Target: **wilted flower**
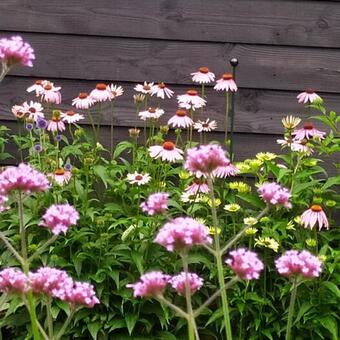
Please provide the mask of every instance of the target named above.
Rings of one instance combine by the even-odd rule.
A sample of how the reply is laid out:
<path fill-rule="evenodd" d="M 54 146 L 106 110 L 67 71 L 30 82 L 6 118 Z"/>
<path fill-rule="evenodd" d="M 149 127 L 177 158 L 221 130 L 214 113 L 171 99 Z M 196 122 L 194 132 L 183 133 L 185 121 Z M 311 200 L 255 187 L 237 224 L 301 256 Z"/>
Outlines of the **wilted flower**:
<path fill-rule="evenodd" d="M 269 237 L 260 237 L 256 239 L 255 240 L 255 246 L 258 246 L 267 248 L 271 249 L 276 252 L 277 252 L 279 247 L 279 243 L 274 239 Z"/>
<path fill-rule="evenodd" d="M 314 229 L 313 228 L 318 222 L 319 230 L 320 230 L 324 227 L 329 230 L 329 223 L 327 217 L 322 208 L 320 205 L 314 204 L 307 210 L 301 215 L 301 225 L 302 225 L 306 228 Z"/>
<path fill-rule="evenodd" d="M 145 202 L 142 202 L 140 206 L 144 212 L 146 212 L 148 215 L 152 215 L 164 213 L 168 208 L 168 201 L 169 193 L 160 192 L 149 195 L 149 196 Z"/>
<path fill-rule="evenodd" d="M 181 272 L 181 273 L 177 275 L 170 278 L 169 282 L 173 289 L 175 289 L 178 294 L 184 296 L 186 292 L 186 282 L 188 282 L 189 290 L 191 295 L 193 294 L 200 289 L 203 285 L 203 279 L 198 276 L 197 274 L 193 273 L 189 273 Z"/>
<path fill-rule="evenodd" d="M 140 133 L 140 129 L 134 128 L 132 128 L 128 130 L 129 134 L 131 138 L 138 138 Z"/>
<path fill-rule="evenodd" d="M 202 84 L 207 84 L 214 81 L 215 79 L 215 74 L 209 71 L 208 67 L 200 67 L 198 71 L 198 72 L 191 73 L 193 81 Z"/>
<path fill-rule="evenodd" d="M 145 98 L 145 95 L 140 93 L 138 94 L 133 95 L 134 104 L 137 105 L 139 105 L 144 102 Z"/>

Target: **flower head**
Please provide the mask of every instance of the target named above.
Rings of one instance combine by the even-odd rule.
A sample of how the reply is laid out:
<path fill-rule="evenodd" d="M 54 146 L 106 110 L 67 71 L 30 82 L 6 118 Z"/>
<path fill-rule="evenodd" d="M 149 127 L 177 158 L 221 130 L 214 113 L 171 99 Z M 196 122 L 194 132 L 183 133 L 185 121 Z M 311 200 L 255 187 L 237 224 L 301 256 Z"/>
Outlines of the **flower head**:
<path fill-rule="evenodd" d="M 152 119 L 158 119 L 164 114 L 164 110 L 162 109 L 151 107 L 148 110 L 139 112 L 138 116 L 143 120 Z"/>
<path fill-rule="evenodd" d="M 186 291 L 186 281 L 188 282 L 189 290 L 191 295 L 193 294 L 200 289 L 203 285 L 203 279 L 198 276 L 197 274 L 193 273 L 189 273 L 181 272 L 181 273 L 177 275 L 172 277 L 169 281 L 169 282 L 173 289 L 175 289 L 178 294 L 184 296 Z"/>
<path fill-rule="evenodd" d="M 214 144 L 209 145 L 203 145 L 189 149 L 187 150 L 187 154 L 185 163 L 184 168 L 190 171 L 195 174 L 200 175 L 206 175 L 210 174 L 219 167 L 227 166 L 230 162 L 228 158 L 225 155 L 225 153 L 221 146 Z"/>
<path fill-rule="evenodd" d="M 217 124 L 215 120 L 211 120 L 211 122 L 209 118 L 208 118 L 204 121 L 198 120 L 198 121 L 194 123 L 194 129 L 198 131 L 199 133 L 204 132 L 210 132 L 216 129 L 217 128 Z"/>
<path fill-rule="evenodd" d="M 93 106 L 96 101 L 87 93 L 86 92 L 83 92 L 79 93 L 78 97 L 73 99 L 72 101 L 72 105 L 76 107 L 78 109 L 88 109 L 92 106 Z"/>
<path fill-rule="evenodd" d="M 166 97 L 170 98 L 173 96 L 174 92 L 167 87 L 164 83 L 165 82 L 161 82 L 161 83 L 154 85 L 151 88 L 151 96 L 155 95 L 160 98 L 163 99 Z"/>
<path fill-rule="evenodd" d="M 35 102 L 31 101 L 29 103 L 25 102 L 24 102 L 22 106 L 24 113 L 25 111 L 26 118 L 27 116 L 29 120 L 37 121 L 44 118 L 44 114 L 43 112 L 44 108 L 42 106 L 39 102 Z"/>
<path fill-rule="evenodd" d="M 183 159 L 183 150 L 176 148 L 175 144 L 173 142 L 169 141 L 165 141 L 162 145 L 156 145 L 149 147 L 149 151 L 150 157 L 157 159 L 159 158 L 163 161 L 175 162 Z"/>
<path fill-rule="evenodd" d="M 61 87 L 56 87 L 52 82 L 45 80 L 42 83 L 42 89 L 40 93 L 39 91 L 39 95 L 41 95 L 41 99 L 46 102 L 48 103 L 59 104 L 61 103 L 61 95 L 60 91 Z"/>
<path fill-rule="evenodd" d="M 91 98 L 95 100 L 97 102 L 102 102 L 113 99 L 112 98 L 112 94 L 110 91 L 110 90 L 106 84 L 102 83 L 97 83 L 95 89 L 92 90 L 90 94 Z"/>
<path fill-rule="evenodd" d="M 228 165 L 224 166 L 218 167 L 213 171 L 212 176 L 215 177 L 220 178 L 224 178 L 232 176 L 235 176 L 240 173 L 240 171 L 237 167 L 230 163 Z"/>
<path fill-rule="evenodd" d="M 160 192 L 149 195 L 149 196 L 145 202 L 142 202 L 140 206 L 144 212 L 148 214 L 148 215 L 152 215 L 164 213 L 168 208 L 168 201 L 169 193 Z"/>
<path fill-rule="evenodd" d="M 189 116 L 188 118 L 187 111 L 184 109 L 179 109 L 175 112 L 177 113 L 169 119 L 168 124 L 169 125 L 175 128 L 187 128 L 193 125 L 194 124 L 192 119 Z"/>
<path fill-rule="evenodd" d="M 39 225 L 47 228 L 51 229 L 52 233 L 58 235 L 61 233 L 66 233 L 69 228 L 73 225 L 77 224 L 79 218 L 79 214 L 74 207 L 68 204 L 60 204 L 58 205 L 53 205 L 49 207 L 43 216 L 41 221 Z"/>
<path fill-rule="evenodd" d="M 17 64 L 25 66 L 32 67 L 33 65 L 32 61 L 35 59 L 34 51 L 30 44 L 23 41 L 22 37 L 18 36 L 13 36 L 10 38 L 4 38 L 0 39 L 0 61 L 8 67 L 8 68 L 12 66 Z"/>
<path fill-rule="evenodd" d="M 197 178 L 195 178 L 190 186 L 189 186 L 184 190 L 187 192 L 193 195 L 195 195 L 199 193 L 205 193 L 203 194 L 209 193 L 210 190 L 209 187 L 205 181 L 201 179 Z"/>
<path fill-rule="evenodd" d="M 38 118 L 36 122 L 37 129 L 38 128 L 43 130 L 47 128 L 48 124 L 47 120 L 46 120 L 42 118 Z"/>
<path fill-rule="evenodd" d="M 134 297 L 150 297 L 160 295 L 162 295 L 169 281 L 170 276 L 163 273 L 159 271 L 152 271 L 141 276 L 139 281 L 133 284 L 128 284 L 127 287 L 134 289 Z"/>
<path fill-rule="evenodd" d="M 295 117 L 291 115 L 290 115 L 288 116 L 287 116 L 282 119 L 282 123 L 285 128 L 291 130 L 297 127 L 301 120 L 299 117 Z"/>
<path fill-rule="evenodd" d="M 48 175 L 51 179 L 57 183 L 58 185 L 63 186 L 63 185 L 68 183 L 72 176 L 72 173 L 62 168 L 58 168 L 55 172 Z"/>
<path fill-rule="evenodd" d="M 18 119 L 22 119 L 26 116 L 26 112 L 23 106 L 24 105 L 14 105 L 13 107 L 12 105 L 11 111 L 16 118 Z"/>
<path fill-rule="evenodd" d="M 193 82 L 199 83 L 202 84 L 207 84 L 214 81 L 215 79 L 215 74 L 209 71 L 208 67 L 200 67 L 198 71 L 193 73 L 191 73 Z"/>
<path fill-rule="evenodd" d="M 236 212 L 240 210 L 241 208 L 239 204 L 233 203 L 231 204 L 229 204 L 225 205 L 223 209 L 229 212 Z"/>
<path fill-rule="evenodd" d="M 165 247 L 168 251 L 172 251 L 176 249 L 184 249 L 192 247 L 193 245 L 208 244 L 212 242 L 209 232 L 208 228 L 204 225 L 193 219 L 189 217 L 179 217 L 165 224 L 159 231 L 155 238 L 155 242 Z"/>
<path fill-rule="evenodd" d="M 220 79 L 216 81 L 216 85 L 214 87 L 215 90 L 219 91 L 221 90 L 229 92 L 228 91 L 236 92 L 238 89 L 236 84 L 231 73 L 224 73 L 221 79 Z"/>
<path fill-rule="evenodd" d="M 74 281 L 72 288 L 67 290 L 66 292 L 65 301 L 75 306 L 80 305 L 82 305 L 88 308 L 93 308 L 95 305 L 100 303 L 99 299 L 97 297 L 95 292 L 94 287 L 92 284 L 85 282 Z"/>
<path fill-rule="evenodd" d="M 14 190 L 20 190 L 26 193 L 46 191 L 49 187 L 49 183 L 45 175 L 34 169 L 29 165 L 22 163 L 18 167 L 10 166 L 12 167 L 7 167 L 4 171 L 0 173 L 0 194 L 7 194 Z"/>
<path fill-rule="evenodd" d="M 151 179 L 150 175 L 147 173 L 143 174 L 136 171 L 133 173 L 131 173 L 127 174 L 127 179 L 130 184 L 136 184 L 139 186 L 147 184 Z"/>
<path fill-rule="evenodd" d="M 27 276 L 20 270 L 17 268 L 7 268 L 0 271 L 0 291 L 4 293 L 25 293 L 27 292 L 29 288 L 27 280 Z"/>
<path fill-rule="evenodd" d="M 291 250 L 286 252 L 280 257 L 275 261 L 275 265 L 280 275 L 287 276 L 287 277 L 300 275 L 306 278 L 311 278 L 319 276 L 322 270 L 322 263 L 317 257 L 313 255 L 308 251 L 304 250 L 300 252 L 295 250 Z"/>
<path fill-rule="evenodd" d="M 307 89 L 299 94 L 298 94 L 297 98 L 299 103 L 301 103 L 305 104 L 308 102 L 312 103 L 316 100 L 322 100 L 322 99 L 319 95 L 315 93 L 313 89 Z"/>
<path fill-rule="evenodd" d="M 231 182 L 229 183 L 229 187 L 231 190 L 235 190 L 239 193 L 246 193 L 251 192 L 251 188 L 248 184 L 244 182 L 239 181 L 237 182 Z"/>
<path fill-rule="evenodd" d="M 111 94 L 111 99 L 115 99 L 120 96 L 123 95 L 124 91 L 122 87 L 117 85 L 111 84 L 109 85 L 108 85 L 107 89 Z"/>
<path fill-rule="evenodd" d="M 48 123 L 47 130 L 53 132 L 61 131 L 61 132 L 65 130 L 66 129 L 65 125 L 63 121 L 60 117 L 53 117 Z"/>
<path fill-rule="evenodd" d="M 34 84 L 29 87 L 28 87 L 26 91 L 29 92 L 29 93 L 34 91 L 35 92 L 37 97 L 43 92 L 43 85 L 42 85 L 44 81 L 45 80 L 36 80 Z"/>
<path fill-rule="evenodd" d="M 312 123 L 305 123 L 303 127 L 304 128 L 298 129 L 293 131 L 292 135 L 296 136 L 295 137 L 294 139 L 300 141 L 304 139 L 316 138 L 323 139 L 325 138 L 326 133 L 316 129 Z"/>
<path fill-rule="evenodd" d="M 143 94 L 151 94 L 152 88 L 154 84 L 153 82 L 149 83 L 148 84 L 145 80 L 144 84 L 137 84 L 134 89 L 134 90 Z"/>
<path fill-rule="evenodd" d="M 279 243 L 274 239 L 269 237 L 260 237 L 256 239 L 255 240 L 255 246 L 258 246 L 267 248 L 271 249 L 276 252 L 277 252 L 279 247 Z"/>
<path fill-rule="evenodd" d="M 193 111 L 206 105 L 206 100 L 205 100 L 199 96 L 197 91 L 195 90 L 188 90 L 186 94 L 181 95 L 177 96 L 179 107 L 187 109 L 192 109 Z"/>
<path fill-rule="evenodd" d="M 225 261 L 240 278 L 247 280 L 258 279 L 260 275 L 260 272 L 264 269 L 264 265 L 255 252 L 249 251 L 243 248 L 238 249 L 230 252 L 231 259 L 230 257 Z"/>
<path fill-rule="evenodd" d="M 66 122 L 70 124 L 75 123 L 79 121 L 84 119 L 85 118 L 84 115 L 77 113 L 71 110 L 70 111 L 62 112 L 60 116 L 63 122 Z"/>
<path fill-rule="evenodd" d="M 308 228 L 313 229 L 316 224 L 317 222 L 320 230 L 324 227 L 324 228 L 329 229 L 329 223 L 327 217 L 322 208 L 320 205 L 316 204 L 311 206 L 308 210 L 304 211 L 302 215 L 301 216 L 301 224 L 306 228 Z"/>
<path fill-rule="evenodd" d="M 258 190 L 258 192 L 263 201 L 269 204 L 276 205 L 281 205 L 286 208 L 291 208 L 292 206 L 290 202 L 289 201 L 291 197 L 291 195 L 287 188 L 282 187 L 278 184 L 274 182 L 270 183 L 265 183 L 260 186 Z"/>

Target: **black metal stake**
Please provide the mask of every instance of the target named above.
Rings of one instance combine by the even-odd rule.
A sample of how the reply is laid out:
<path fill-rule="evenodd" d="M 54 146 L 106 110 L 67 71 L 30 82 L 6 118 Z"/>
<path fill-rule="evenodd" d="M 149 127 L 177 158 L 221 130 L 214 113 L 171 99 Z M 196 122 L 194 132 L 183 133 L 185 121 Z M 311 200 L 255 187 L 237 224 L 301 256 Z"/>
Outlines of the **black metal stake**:
<path fill-rule="evenodd" d="M 235 105 L 235 98 L 236 92 L 231 92 L 231 107 L 230 116 L 231 120 L 230 133 L 230 139 L 229 154 L 231 162 L 233 162 L 234 157 L 233 148 L 233 139 L 234 125 Z M 238 65 L 238 60 L 237 58 L 233 58 L 229 60 L 232 67 L 232 72 L 234 81 L 236 81 L 236 68 Z"/>

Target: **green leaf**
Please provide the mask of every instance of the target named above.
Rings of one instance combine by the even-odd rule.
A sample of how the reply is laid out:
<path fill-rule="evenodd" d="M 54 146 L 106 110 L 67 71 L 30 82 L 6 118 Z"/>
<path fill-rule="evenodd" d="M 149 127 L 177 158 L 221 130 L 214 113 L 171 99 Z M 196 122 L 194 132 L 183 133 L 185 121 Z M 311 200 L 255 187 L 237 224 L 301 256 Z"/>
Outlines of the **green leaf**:
<path fill-rule="evenodd" d="M 106 189 L 107 187 L 107 181 L 109 178 L 108 174 L 105 167 L 102 165 L 95 165 L 93 168 L 94 173 L 102 180 L 105 186 Z"/>
<path fill-rule="evenodd" d="M 330 177 L 322 187 L 323 190 L 325 190 L 334 185 L 340 185 L 340 176 L 336 176 L 334 177 Z"/>
<path fill-rule="evenodd" d="M 101 322 L 98 321 L 98 322 L 91 323 L 87 326 L 90 333 L 92 337 L 92 339 L 96 340 L 97 339 L 97 335 L 99 330 L 101 327 Z"/>
<path fill-rule="evenodd" d="M 131 253 L 131 257 L 137 268 L 140 274 L 142 274 L 144 273 L 143 260 L 143 255 L 138 252 L 135 251 Z"/>
<path fill-rule="evenodd" d="M 127 141 L 122 141 L 124 142 L 119 143 L 116 147 L 113 154 L 113 159 L 116 159 L 121 153 L 127 149 L 129 149 L 133 148 L 133 144 L 132 143 Z"/>
<path fill-rule="evenodd" d="M 299 311 L 295 320 L 294 324 L 297 324 L 305 313 L 310 309 L 313 307 L 309 302 L 305 302 L 299 307 Z"/>
<path fill-rule="evenodd" d="M 250 194 L 237 194 L 239 195 L 235 195 L 238 197 L 255 207 L 261 209 L 263 209 L 265 205 L 264 206 L 264 202 L 257 196 L 254 196 Z"/>
<path fill-rule="evenodd" d="M 111 331 L 112 331 L 116 329 L 125 328 L 126 326 L 126 322 L 122 319 L 115 319 L 111 321 L 110 320 L 109 325 L 111 325 L 110 329 L 108 330 Z"/>
<path fill-rule="evenodd" d="M 321 319 L 320 320 L 321 325 L 330 332 L 332 336 L 332 340 L 339 340 L 338 335 L 338 325 L 337 321 L 334 317 L 329 315 Z"/>
<path fill-rule="evenodd" d="M 337 285 L 336 286 L 333 282 L 327 281 L 326 282 L 322 282 L 322 286 L 323 286 L 332 292 L 336 297 L 340 298 L 340 290 Z"/>
<path fill-rule="evenodd" d="M 130 337 L 135 326 L 139 316 L 137 314 L 129 313 L 125 315 L 125 319 L 126 325 L 128 329 L 128 330 Z"/>
<path fill-rule="evenodd" d="M 222 308 L 220 308 L 216 310 L 212 315 L 207 322 L 205 326 L 207 326 L 212 323 L 221 318 L 222 318 L 223 314 L 223 312 Z"/>

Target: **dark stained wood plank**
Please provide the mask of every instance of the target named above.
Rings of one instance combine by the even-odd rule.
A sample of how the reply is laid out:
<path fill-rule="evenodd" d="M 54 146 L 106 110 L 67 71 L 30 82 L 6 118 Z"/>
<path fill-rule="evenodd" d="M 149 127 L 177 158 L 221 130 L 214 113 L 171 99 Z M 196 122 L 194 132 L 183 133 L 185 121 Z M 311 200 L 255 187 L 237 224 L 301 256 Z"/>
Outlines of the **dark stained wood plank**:
<path fill-rule="evenodd" d="M 0 0 L 0 29 L 22 32 L 45 32 L 52 33 L 97 35 L 163 39 L 246 43 L 332 47 L 340 47 L 340 7 L 336 2 L 324 1 L 305 1 L 287 0 L 283 1 L 253 0 L 188 0 L 184 1 L 172 0 L 135 0 L 95 0 L 51 0 L 47 1 L 33 0 Z"/>
<path fill-rule="evenodd" d="M 308 87 L 315 87 L 318 91 L 329 92 L 338 92 L 340 87 L 340 49 L 330 49 L 276 46 L 190 42 L 181 42 L 158 40 L 114 38 L 102 37 L 72 36 L 37 34 L 24 34 L 25 39 L 31 42 L 36 51 L 37 59 L 33 68 L 16 68 L 11 74 L 40 77 L 49 77 L 73 79 L 104 79 L 118 81 L 133 81 L 140 82 L 146 80 L 163 81 L 180 84 L 191 84 L 190 73 L 194 71 L 200 66 L 205 65 L 209 66 L 219 77 L 227 68 L 227 62 L 230 57 L 237 57 L 240 62 L 238 74 L 239 87 L 269 89 L 292 90 L 298 91 Z"/>
<path fill-rule="evenodd" d="M 242 132 L 268 134 L 282 134 L 282 129 L 281 120 L 285 115 L 294 113 L 298 115 L 302 118 L 306 118 L 308 114 L 302 105 L 297 103 L 296 96 L 297 93 L 284 91 L 254 90 L 250 89 L 242 89 L 237 93 L 235 131 Z M 8 76 L 3 82 L 0 87 L 0 120 L 13 120 L 14 118 L 11 112 L 11 107 L 26 100 L 35 100 L 34 95 L 26 93 L 26 88 L 36 80 L 31 78 Z M 118 98 L 115 105 L 114 124 L 118 126 L 142 126 L 141 120 L 137 117 L 133 103 L 132 96 L 136 93 L 133 89 L 135 85 L 134 83 L 121 83 L 125 91 L 124 95 Z M 70 104 L 73 98 L 77 96 L 80 91 L 89 91 L 95 86 L 95 82 L 52 79 L 56 85 L 62 86 L 63 103 L 60 107 L 65 110 L 70 109 Z M 201 119 L 208 117 L 216 120 L 220 131 L 223 131 L 224 109 L 224 96 L 210 88 L 207 91 L 208 104 L 203 117 L 199 112 L 196 116 Z M 177 103 L 175 99 L 169 99 L 161 102 L 161 106 L 165 109 L 165 114 L 161 120 L 162 124 L 166 124 L 167 120 L 175 113 Z M 340 111 L 340 96 L 332 94 L 320 94 L 323 96 L 328 108 L 333 110 Z M 111 118 L 111 108 L 109 104 L 102 107 L 102 124 L 106 125 L 110 124 Z M 189 88 L 187 86 L 169 85 L 177 94 L 183 93 Z M 98 119 L 98 113 L 94 112 L 95 119 Z M 152 105 L 156 105 L 157 101 L 153 99 Z M 88 117 L 84 123 L 89 123 Z"/>

